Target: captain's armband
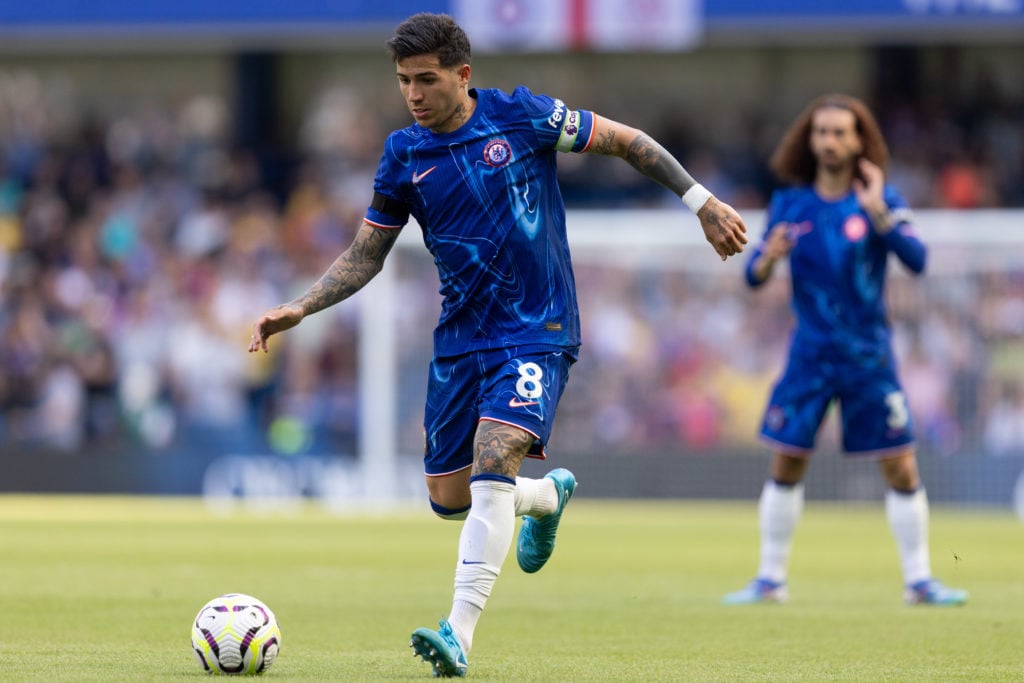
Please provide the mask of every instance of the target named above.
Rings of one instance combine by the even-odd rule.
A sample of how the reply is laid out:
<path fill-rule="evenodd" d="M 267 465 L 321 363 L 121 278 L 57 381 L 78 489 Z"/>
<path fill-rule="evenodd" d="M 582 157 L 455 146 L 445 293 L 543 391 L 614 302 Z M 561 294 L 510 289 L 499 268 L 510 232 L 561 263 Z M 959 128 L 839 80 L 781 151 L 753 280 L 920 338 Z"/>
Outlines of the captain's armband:
<path fill-rule="evenodd" d="M 869 215 L 873 227 L 876 233 L 883 235 L 887 234 L 899 225 L 905 223 L 909 223 L 912 218 L 912 212 L 907 207 L 902 207 L 891 210 L 887 207 L 885 212 L 873 213 Z"/>

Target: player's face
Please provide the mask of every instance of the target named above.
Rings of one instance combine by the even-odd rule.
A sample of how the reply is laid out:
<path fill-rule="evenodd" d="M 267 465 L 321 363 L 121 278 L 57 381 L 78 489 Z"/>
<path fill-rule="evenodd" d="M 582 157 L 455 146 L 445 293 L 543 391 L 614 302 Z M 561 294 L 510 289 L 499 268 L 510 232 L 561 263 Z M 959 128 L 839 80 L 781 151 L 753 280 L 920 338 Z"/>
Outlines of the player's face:
<path fill-rule="evenodd" d="M 468 64 L 457 68 L 442 68 L 436 55 L 423 55 L 406 58 L 397 63 L 396 70 L 402 94 L 410 111 L 417 122 L 422 126 L 438 133 L 454 131 L 465 122 L 470 68 Z"/>
<path fill-rule="evenodd" d="M 862 142 L 856 128 L 856 117 L 852 111 L 836 107 L 825 107 L 813 113 L 810 134 L 810 147 L 820 167 L 834 173 L 854 168 L 857 159 L 863 150 Z"/>

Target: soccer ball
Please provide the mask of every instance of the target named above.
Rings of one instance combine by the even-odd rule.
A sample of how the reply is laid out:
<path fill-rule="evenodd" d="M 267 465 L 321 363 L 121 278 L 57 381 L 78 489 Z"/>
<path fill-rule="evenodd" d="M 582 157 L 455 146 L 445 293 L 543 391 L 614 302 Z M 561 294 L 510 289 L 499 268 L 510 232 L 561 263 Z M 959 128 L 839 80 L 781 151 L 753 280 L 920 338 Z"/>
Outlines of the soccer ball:
<path fill-rule="evenodd" d="M 220 596 L 211 600 L 200 609 L 193 623 L 191 638 L 193 650 L 204 670 L 209 673 L 220 674 L 256 674 L 264 672 L 272 665 L 278 655 L 281 643 L 281 634 L 275 615 L 263 602 L 249 595 L 234 593 Z"/>

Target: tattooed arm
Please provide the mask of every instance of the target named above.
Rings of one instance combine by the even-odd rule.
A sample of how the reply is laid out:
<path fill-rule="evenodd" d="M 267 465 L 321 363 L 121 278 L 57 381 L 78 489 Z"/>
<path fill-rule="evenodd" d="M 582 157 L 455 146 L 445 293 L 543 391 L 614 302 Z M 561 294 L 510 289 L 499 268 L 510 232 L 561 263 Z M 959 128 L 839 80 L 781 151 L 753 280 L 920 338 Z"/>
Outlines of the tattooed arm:
<path fill-rule="evenodd" d="M 368 283 L 381 269 L 386 258 L 397 238 L 400 230 L 375 228 L 364 221 L 350 247 L 341 254 L 315 284 L 300 297 L 269 310 L 254 324 L 249 351 L 267 350 L 267 339 L 272 335 L 294 327 L 305 317 L 329 307 L 349 297 Z"/>
<path fill-rule="evenodd" d="M 595 115 L 594 119 L 594 139 L 587 151 L 595 154 L 617 156 L 625 160 L 641 173 L 669 189 L 679 197 L 697 183 L 678 161 L 658 143 L 641 131 L 605 118 Z"/>
<path fill-rule="evenodd" d="M 642 174 L 662 185 L 681 197 L 697 183 L 677 159 L 644 132 L 606 118 L 595 115 L 593 141 L 587 152 L 616 156 L 624 159 Z M 743 251 L 743 245 L 747 243 L 745 223 L 732 207 L 711 196 L 696 213 L 708 241 L 723 260 Z"/>

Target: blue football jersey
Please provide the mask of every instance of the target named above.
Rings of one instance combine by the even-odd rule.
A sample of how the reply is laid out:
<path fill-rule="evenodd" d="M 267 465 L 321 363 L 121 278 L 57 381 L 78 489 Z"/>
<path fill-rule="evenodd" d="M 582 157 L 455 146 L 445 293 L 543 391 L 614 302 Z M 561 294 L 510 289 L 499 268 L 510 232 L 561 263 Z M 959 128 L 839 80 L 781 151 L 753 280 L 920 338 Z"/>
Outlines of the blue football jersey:
<path fill-rule="evenodd" d="M 884 298 L 887 258 L 891 251 L 912 273 L 921 274 L 925 268 L 926 248 L 913 232 L 906 203 L 893 187 L 884 187 L 884 199 L 897 221 L 897 226 L 883 236 L 876 233 L 853 193 L 834 201 L 823 200 L 810 186 L 779 190 L 773 194 L 767 215 L 765 234 L 777 223 L 786 223 L 795 242 L 789 256 L 792 290 L 792 305 L 796 320 L 793 342 L 793 353 L 833 353 L 849 359 L 886 353 L 891 342 Z M 747 282 L 753 286 L 758 286 L 751 269 L 763 248 L 763 239 L 748 259 L 746 268 Z"/>
<path fill-rule="evenodd" d="M 470 89 L 478 104 L 471 118 L 455 132 L 437 134 L 416 124 L 392 133 L 387 140 L 375 180 L 375 194 L 388 200 L 372 204 L 366 214 L 367 222 L 381 228 L 402 228 L 410 213 L 421 226 L 424 241 L 438 268 L 443 306 L 434 335 L 435 356 L 447 357 L 477 350 L 527 344 L 580 345 L 577 299 L 566 234 L 564 205 L 556 178 L 556 152 L 585 152 L 591 140 L 594 118 L 590 111 L 569 109 L 562 101 L 518 87 L 511 95 L 496 89 Z"/>

